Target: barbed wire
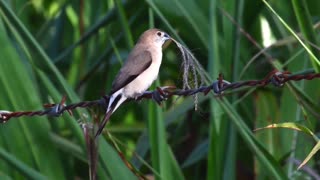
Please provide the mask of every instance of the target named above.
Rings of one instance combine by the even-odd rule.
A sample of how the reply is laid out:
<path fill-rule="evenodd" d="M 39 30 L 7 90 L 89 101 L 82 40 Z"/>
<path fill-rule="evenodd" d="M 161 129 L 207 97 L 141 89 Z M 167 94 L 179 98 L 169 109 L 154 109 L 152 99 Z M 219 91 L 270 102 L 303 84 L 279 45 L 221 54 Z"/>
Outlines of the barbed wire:
<path fill-rule="evenodd" d="M 311 72 L 305 73 L 292 74 L 291 72 L 287 71 L 281 72 L 275 70 L 271 72 L 264 78 L 260 80 L 251 80 L 235 82 L 231 83 L 223 79 L 223 75 L 219 73 L 219 77 L 211 85 L 207 86 L 202 86 L 196 89 L 186 89 L 188 90 L 177 89 L 173 86 L 169 86 L 159 87 L 153 91 L 146 91 L 140 96 L 134 99 L 128 99 L 127 101 L 146 99 L 153 99 L 156 103 L 160 104 L 168 98 L 175 96 L 190 96 L 199 93 L 203 93 L 206 95 L 212 90 L 216 95 L 220 96 L 224 92 L 228 90 L 232 90 L 237 89 L 241 87 L 262 87 L 271 84 L 277 87 L 283 86 L 286 82 L 290 81 L 311 80 L 316 78 L 320 78 L 320 73 Z M 37 111 L 20 111 L 12 112 L 5 110 L 0 110 L 0 123 L 4 123 L 8 121 L 12 118 L 15 118 L 23 116 L 42 116 L 46 115 L 48 116 L 57 117 L 61 115 L 66 111 L 72 114 L 72 110 L 79 108 L 86 108 L 94 106 L 99 106 L 106 109 L 109 100 L 109 96 L 103 96 L 102 98 L 97 100 L 91 101 L 83 101 L 78 103 L 74 103 L 69 105 L 65 105 L 66 97 L 63 97 L 59 104 L 44 104 L 45 109 Z"/>

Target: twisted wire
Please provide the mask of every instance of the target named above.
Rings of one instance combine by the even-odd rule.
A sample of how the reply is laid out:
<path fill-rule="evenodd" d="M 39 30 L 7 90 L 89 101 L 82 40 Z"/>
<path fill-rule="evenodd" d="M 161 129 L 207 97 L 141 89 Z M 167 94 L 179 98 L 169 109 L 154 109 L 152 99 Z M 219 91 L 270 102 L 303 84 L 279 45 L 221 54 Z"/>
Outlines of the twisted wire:
<path fill-rule="evenodd" d="M 175 87 L 171 86 L 160 87 L 153 91 L 147 91 L 137 98 L 133 99 L 128 99 L 128 101 L 134 100 L 149 99 L 154 99 L 159 105 L 163 101 L 173 96 L 189 96 L 194 95 L 198 93 L 204 93 L 205 95 L 212 91 L 217 95 L 221 95 L 225 91 L 230 90 L 234 90 L 243 87 L 252 87 L 265 86 L 271 84 L 277 87 L 283 86 L 286 82 L 290 81 L 311 80 L 316 78 L 320 78 L 320 73 L 315 73 L 313 72 L 305 74 L 292 74 L 288 71 L 282 72 L 276 71 L 272 71 L 264 78 L 260 80 L 251 80 L 235 82 L 230 83 L 224 79 L 221 73 L 215 82 L 208 86 L 201 86 L 195 89 L 176 89 Z M 104 95 L 102 98 L 97 100 L 91 101 L 84 101 L 67 105 L 64 105 L 65 99 L 64 96 L 59 104 L 52 104 L 50 107 L 43 110 L 35 111 L 20 111 L 12 112 L 5 110 L 0 110 L 0 123 L 4 123 L 13 118 L 24 116 L 43 116 L 45 115 L 50 116 L 57 117 L 66 111 L 70 112 L 77 108 L 88 108 L 94 106 L 99 106 L 106 109 L 108 103 L 109 97 Z"/>

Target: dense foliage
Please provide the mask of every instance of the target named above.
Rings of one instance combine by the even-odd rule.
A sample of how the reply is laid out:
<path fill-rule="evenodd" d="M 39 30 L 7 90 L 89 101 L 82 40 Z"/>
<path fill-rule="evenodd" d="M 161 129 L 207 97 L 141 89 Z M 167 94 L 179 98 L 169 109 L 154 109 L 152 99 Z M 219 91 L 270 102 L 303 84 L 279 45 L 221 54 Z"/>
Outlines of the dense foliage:
<path fill-rule="evenodd" d="M 129 0 L 79 1 L 55 0 L 36 1 L 20 0 L 8 1 L 0 0 L 0 109 L 13 111 L 42 109 L 44 103 L 58 103 L 65 94 L 68 103 L 98 99 L 109 91 L 114 77 L 140 34 L 148 28 L 155 27 L 162 29 L 191 50 L 205 69 L 204 73 L 212 83 L 222 72 L 225 79 L 231 82 L 252 79 L 261 79 L 274 69 L 301 72 L 312 70 L 319 71 L 319 37 L 320 1 L 313 0 L 271 0 L 268 5 L 265 1 L 235 0 L 220 1 L 172 0 L 151 0 L 139 1 Z M 97 178 L 102 179 L 132 179 L 153 177 L 160 179 L 253 179 L 320 178 L 319 150 L 320 142 L 317 137 L 319 133 L 319 93 L 320 85 L 318 79 L 310 81 L 291 82 L 280 88 L 270 86 L 250 88 L 227 92 L 225 96 L 217 98 L 211 92 L 207 96 L 199 95 L 198 111 L 195 111 L 193 97 L 176 97 L 168 99 L 161 107 L 151 100 L 134 101 L 127 103 L 117 110 L 98 142 L 99 157 L 97 162 Z M 0 125 L 0 179 L 89 179 L 89 170 L 86 143 L 82 127 L 92 128 L 103 117 L 103 112 L 100 108 L 80 109 L 73 112 L 73 117 L 66 113 L 59 117 L 20 117 Z M 159 79 L 151 89 L 157 86 L 174 85 L 182 88 L 181 53 L 173 42 L 165 48 Z M 299 170 L 297 168 L 308 155 L 315 146 L 309 162 Z M 274 123 L 273 128 L 253 131 Z M 297 41 L 297 37 L 301 38 L 302 42 Z"/>

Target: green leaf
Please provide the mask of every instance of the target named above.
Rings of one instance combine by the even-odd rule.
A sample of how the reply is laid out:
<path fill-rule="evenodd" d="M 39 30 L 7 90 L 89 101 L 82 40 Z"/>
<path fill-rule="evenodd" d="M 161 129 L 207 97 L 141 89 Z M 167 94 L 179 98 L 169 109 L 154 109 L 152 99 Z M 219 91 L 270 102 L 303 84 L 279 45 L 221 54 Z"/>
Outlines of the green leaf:
<path fill-rule="evenodd" d="M 6 150 L 15 155 L 17 159 L 36 169 L 46 177 L 56 179 L 64 179 L 64 174 L 62 162 L 56 158 L 58 152 L 50 140 L 48 132 L 50 129 L 47 119 L 42 117 L 34 117 L 32 118 L 18 118 L 0 126 L 1 132 L 1 138 Z M 41 109 L 42 107 L 37 88 L 33 85 L 32 77 L 25 68 L 25 64 L 20 61 L 10 41 L 6 38 L 6 33 L 3 28 L 0 28 L 0 41 L 6 44 L 6 46 L 0 50 L 4 60 L 1 61 L 0 72 L 0 94 L 2 95 L 0 105 L 0 109 L 4 109 L 12 111 L 18 111 L 26 109 Z M 15 140 L 15 143 L 12 143 L 12 136 Z M 12 83 L 13 79 L 17 83 Z"/>
<path fill-rule="evenodd" d="M 120 155 L 106 142 L 103 138 L 99 138 L 99 143 L 100 161 L 100 166 L 107 170 L 108 174 L 110 175 L 111 179 L 125 179 L 129 180 L 134 179 L 138 179 L 130 170 L 125 164 L 120 157 Z M 99 177 L 102 178 L 104 177 Z"/>
<path fill-rule="evenodd" d="M 32 169 L 27 165 L 15 158 L 16 157 L 12 155 L 4 150 L 5 149 L 0 148 L 0 157 L 4 160 L 11 166 L 17 170 L 26 177 L 30 179 L 39 179 L 37 180 L 47 179 L 44 175 L 38 172 L 33 169 Z"/>
<path fill-rule="evenodd" d="M 222 120 L 223 113 L 220 105 L 213 97 L 210 102 L 210 111 L 212 114 L 210 118 L 209 135 L 209 148 L 207 170 L 207 180 L 216 179 L 221 179 L 223 176 L 224 159 L 223 158 L 225 155 L 225 138 L 228 138 L 224 135 L 226 132 L 226 122 Z M 211 79 L 216 79 L 214 78 L 218 76 L 221 66 L 219 43 L 218 22 L 219 18 L 218 17 L 218 11 L 219 3 L 216 1 L 211 1 L 209 10 L 210 14 L 209 26 L 210 32 L 210 36 L 208 40 L 209 47 L 208 66 L 208 72 L 210 75 Z"/>
<path fill-rule="evenodd" d="M 320 61 L 318 59 L 315 55 L 310 49 L 301 39 L 293 30 L 276 12 L 270 5 L 266 0 L 262 0 L 271 11 L 272 13 L 276 15 L 276 16 L 279 20 L 287 29 L 298 41 L 304 48 L 307 52 L 311 58 L 311 60 L 314 66 L 314 68 L 318 73 L 319 71 Z"/>
<path fill-rule="evenodd" d="M 200 160 L 206 157 L 208 152 L 208 146 L 209 148 L 208 141 L 209 140 L 206 140 L 196 147 L 184 162 L 182 165 L 183 168 L 190 166 L 194 164 Z"/>
<path fill-rule="evenodd" d="M 288 123 L 279 123 L 271 124 L 267 126 L 259 128 L 256 128 L 255 131 L 263 130 L 265 129 L 282 128 L 297 130 L 305 133 L 311 136 L 317 141 L 318 141 L 318 139 L 316 135 L 309 129 L 305 126 L 301 125 L 300 124 L 291 122 L 286 122 Z"/>
<path fill-rule="evenodd" d="M 315 59 L 313 55 L 310 55 L 314 69 L 318 72 L 320 70 L 318 58 L 319 58 L 319 53 L 316 47 L 311 46 L 311 43 L 317 45 L 319 44 L 318 37 L 317 39 L 316 33 L 313 27 L 312 22 L 313 21 L 308 8 L 307 2 L 304 0 L 292 0 L 292 2 L 295 14 L 297 18 L 299 25 L 300 28 L 305 40 L 309 42 L 307 45 L 308 47 L 317 58 Z"/>
<path fill-rule="evenodd" d="M 302 168 L 316 153 L 320 150 L 320 141 L 317 142 L 317 143 L 308 155 L 304 160 L 299 166 L 298 169 Z"/>
<path fill-rule="evenodd" d="M 184 179 L 180 168 L 177 163 L 171 150 L 166 141 L 166 134 L 163 115 L 162 110 L 157 104 L 151 101 L 149 104 L 148 125 L 149 139 L 151 147 L 151 154 L 153 167 L 157 173 L 161 175 L 159 177 L 156 173 L 156 179 Z"/>
<path fill-rule="evenodd" d="M 258 159 L 262 164 L 268 171 L 271 176 L 277 179 L 287 179 L 281 167 L 277 161 L 272 157 L 254 137 L 252 133 L 249 129 L 244 122 L 244 121 L 237 112 L 235 112 L 230 103 L 224 98 L 220 99 L 222 100 L 218 100 L 219 103 L 223 109 L 230 118 L 237 128 L 238 131 L 251 150 L 257 157 Z"/>

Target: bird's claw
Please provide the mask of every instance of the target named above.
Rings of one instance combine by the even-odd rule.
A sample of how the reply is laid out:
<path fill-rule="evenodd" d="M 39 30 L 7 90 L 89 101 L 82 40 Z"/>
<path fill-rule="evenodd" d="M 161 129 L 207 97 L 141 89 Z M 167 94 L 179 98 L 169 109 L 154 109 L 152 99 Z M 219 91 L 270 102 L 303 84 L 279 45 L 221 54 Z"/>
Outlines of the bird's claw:
<path fill-rule="evenodd" d="M 155 91 L 152 92 L 152 96 L 153 100 L 155 100 L 160 106 L 163 100 L 164 101 L 168 99 L 168 95 L 169 95 L 168 91 L 165 90 L 175 89 L 175 87 L 168 86 L 166 87 L 162 87 L 164 88 L 157 87 Z"/>
<path fill-rule="evenodd" d="M 215 94 L 222 94 L 223 92 L 223 90 L 222 90 L 224 86 L 228 85 L 232 84 L 231 83 L 225 80 L 219 80 L 215 81 L 212 85 L 212 88 Z M 209 92 L 204 92 L 207 93 Z"/>
<path fill-rule="evenodd" d="M 0 123 L 6 123 L 8 120 L 9 118 L 10 120 L 10 116 L 7 115 L 11 113 L 12 112 L 4 110 L 0 110 Z"/>

